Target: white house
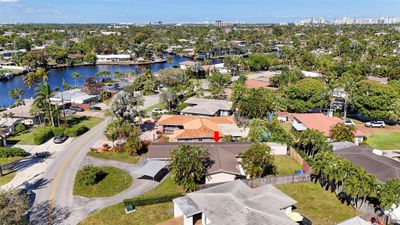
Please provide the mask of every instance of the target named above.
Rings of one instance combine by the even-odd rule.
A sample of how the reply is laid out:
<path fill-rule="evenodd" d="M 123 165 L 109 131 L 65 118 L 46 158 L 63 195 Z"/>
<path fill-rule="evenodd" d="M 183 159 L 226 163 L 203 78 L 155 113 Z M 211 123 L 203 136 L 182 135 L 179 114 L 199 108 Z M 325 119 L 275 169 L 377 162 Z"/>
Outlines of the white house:
<path fill-rule="evenodd" d="M 113 54 L 109 55 L 96 55 L 97 63 L 101 63 L 118 62 L 124 62 L 129 61 L 131 60 L 131 56 L 127 54 Z"/>
<path fill-rule="evenodd" d="M 304 77 L 311 78 L 319 78 L 324 76 L 322 74 L 318 72 L 302 71 L 300 72 L 302 73 Z"/>

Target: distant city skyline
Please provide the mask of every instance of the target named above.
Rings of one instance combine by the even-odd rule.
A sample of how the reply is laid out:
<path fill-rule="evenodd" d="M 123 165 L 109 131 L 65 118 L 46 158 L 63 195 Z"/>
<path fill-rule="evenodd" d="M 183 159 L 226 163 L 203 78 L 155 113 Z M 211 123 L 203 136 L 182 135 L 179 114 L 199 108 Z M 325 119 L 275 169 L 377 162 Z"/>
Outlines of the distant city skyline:
<path fill-rule="evenodd" d="M 311 17 L 331 19 L 346 17 L 357 18 L 364 18 L 395 17 L 400 16 L 400 0 L 394 0 L 269 0 L 204 0 L 200 1 L 194 0 L 71 0 L 0 0 L 0 23 L 86 23 L 142 23 L 160 21 L 165 23 L 186 22 L 201 22 L 205 21 L 212 22 L 216 20 L 250 23 L 280 23 L 293 22 Z"/>

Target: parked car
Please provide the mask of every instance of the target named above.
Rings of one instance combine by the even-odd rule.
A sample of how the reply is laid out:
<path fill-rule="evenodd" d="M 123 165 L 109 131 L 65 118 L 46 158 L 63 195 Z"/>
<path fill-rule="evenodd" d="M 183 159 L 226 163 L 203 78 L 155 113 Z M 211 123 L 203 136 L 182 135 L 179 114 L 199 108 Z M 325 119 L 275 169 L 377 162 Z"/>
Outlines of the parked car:
<path fill-rule="evenodd" d="M 154 108 L 152 111 L 152 113 L 163 114 L 167 113 L 168 111 L 167 110 L 163 110 L 158 108 Z"/>
<path fill-rule="evenodd" d="M 82 112 L 85 110 L 79 106 L 75 105 L 71 105 L 69 108 L 72 110 L 76 111 L 77 112 Z"/>
<path fill-rule="evenodd" d="M 93 110 L 100 111 L 101 109 L 101 107 L 97 106 L 90 106 L 90 109 Z"/>
<path fill-rule="evenodd" d="M 373 121 L 365 123 L 366 128 L 367 127 L 378 128 L 384 128 L 385 126 L 385 122 L 383 121 Z"/>
<path fill-rule="evenodd" d="M 350 119 L 347 119 L 343 121 L 346 126 L 355 126 L 355 125 L 354 121 Z"/>
<path fill-rule="evenodd" d="M 55 136 L 53 139 L 53 143 L 58 144 L 60 144 L 66 141 L 69 137 L 63 134 L 62 134 L 58 136 Z"/>

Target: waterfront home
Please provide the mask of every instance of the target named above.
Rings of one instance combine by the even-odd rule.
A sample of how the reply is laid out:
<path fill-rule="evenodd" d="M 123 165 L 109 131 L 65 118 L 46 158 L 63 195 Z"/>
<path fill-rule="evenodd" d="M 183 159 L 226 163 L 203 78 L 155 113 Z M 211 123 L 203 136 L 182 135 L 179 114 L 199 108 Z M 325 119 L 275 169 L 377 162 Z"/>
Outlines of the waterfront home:
<path fill-rule="evenodd" d="M 43 115 L 32 114 L 31 111 L 32 106 L 34 101 L 33 99 L 26 99 L 25 101 L 24 99 L 24 104 L 13 108 L 8 109 L 2 112 L 3 115 L 12 115 L 11 118 L 21 119 L 21 123 L 28 125 L 32 125 L 42 123 L 44 120 Z"/>
<path fill-rule="evenodd" d="M 79 90 L 75 89 L 74 90 L 70 90 L 61 92 L 57 92 L 54 96 L 50 98 L 51 102 L 55 104 L 65 104 L 69 103 L 82 104 L 88 104 L 95 103 L 99 101 L 99 96 L 95 95 L 89 95 Z"/>
<path fill-rule="evenodd" d="M 291 114 L 293 117 L 292 125 L 293 129 L 300 132 L 308 129 L 312 129 L 317 130 L 324 134 L 328 141 L 332 141 L 330 131 L 332 127 L 339 123 L 343 123 L 343 120 L 337 117 L 333 117 L 327 116 L 321 113 L 306 113 L 304 114 Z M 355 136 L 354 143 L 358 144 L 363 142 L 365 135 L 362 131 L 356 130 Z"/>
<path fill-rule="evenodd" d="M 123 62 L 127 62 L 131 60 L 131 56 L 127 54 L 113 54 L 109 55 L 96 55 L 96 62 L 99 63 L 106 63 Z"/>
<path fill-rule="evenodd" d="M 188 99 L 184 102 L 189 106 L 184 109 L 181 112 L 182 115 L 188 115 L 209 116 L 228 116 L 232 114 L 232 102 L 224 100 L 208 99 L 192 97 Z"/>
<path fill-rule="evenodd" d="M 177 222 L 168 224 L 201 225 L 209 225 L 256 224 L 269 224 L 292 225 L 297 225 L 298 223 L 291 219 L 292 209 L 297 201 L 288 196 L 270 184 L 253 189 L 248 186 L 241 180 L 234 181 L 187 194 L 186 196 L 173 199 L 174 207 L 174 220 Z"/>
<path fill-rule="evenodd" d="M 180 63 L 179 62 L 180 69 L 185 70 L 187 70 L 189 67 L 190 69 L 197 63 L 193 61 L 185 61 Z"/>
<path fill-rule="evenodd" d="M 22 119 L 18 118 L 12 118 L 6 117 L 8 118 L 0 118 L 0 130 L 4 132 L 5 133 L 10 133 L 14 132 L 16 127 L 18 124 L 22 124 Z"/>
<path fill-rule="evenodd" d="M 239 128 L 236 123 L 231 116 L 213 117 L 190 116 L 180 115 L 162 115 L 160 119 L 157 122 L 157 126 L 159 131 L 169 138 L 170 142 L 213 142 L 213 138 L 216 132 L 218 132 L 219 137 L 230 135 L 235 139 L 246 137 L 248 135 L 249 129 L 247 128 Z"/>
<path fill-rule="evenodd" d="M 169 161 L 171 152 L 175 149 L 184 144 L 187 145 L 200 146 L 208 150 L 212 164 L 210 168 L 207 170 L 205 182 L 206 184 L 226 182 L 242 178 L 246 178 L 246 174 L 239 162 L 239 154 L 246 151 L 252 143 L 238 142 L 212 143 L 206 143 L 198 142 L 196 143 L 153 143 L 147 148 L 149 149 L 147 159 L 151 161 Z M 287 146 L 270 142 L 272 143 L 264 143 L 271 147 L 271 154 L 276 155 L 287 155 Z"/>

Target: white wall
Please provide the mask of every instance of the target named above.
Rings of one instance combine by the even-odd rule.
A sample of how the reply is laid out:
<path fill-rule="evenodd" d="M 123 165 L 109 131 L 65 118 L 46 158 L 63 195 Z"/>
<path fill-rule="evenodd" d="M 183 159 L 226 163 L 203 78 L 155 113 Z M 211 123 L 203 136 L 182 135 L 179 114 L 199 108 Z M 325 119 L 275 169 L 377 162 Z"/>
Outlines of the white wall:
<path fill-rule="evenodd" d="M 184 216 L 183 215 L 183 213 L 174 201 L 174 217 Z"/>
<path fill-rule="evenodd" d="M 185 217 L 184 215 L 184 225 L 193 225 L 193 217 Z"/>
<path fill-rule="evenodd" d="M 216 173 L 218 174 L 213 174 L 206 177 L 206 184 L 217 183 L 223 182 L 234 181 L 236 177 L 235 175 L 224 173 Z"/>
<path fill-rule="evenodd" d="M 289 207 L 282 209 L 280 210 L 287 215 L 292 212 L 292 206 L 289 206 Z"/>
<path fill-rule="evenodd" d="M 266 143 L 271 147 L 271 151 L 272 155 L 287 155 L 288 151 L 287 150 L 287 146 L 285 145 L 281 145 L 274 143 Z"/>
<path fill-rule="evenodd" d="M 202 224 L 205 225 L 211 224 L 211 221 L 207 218 L 209 217 L 206 217 L 205 213 L 202 213 Z"/>

